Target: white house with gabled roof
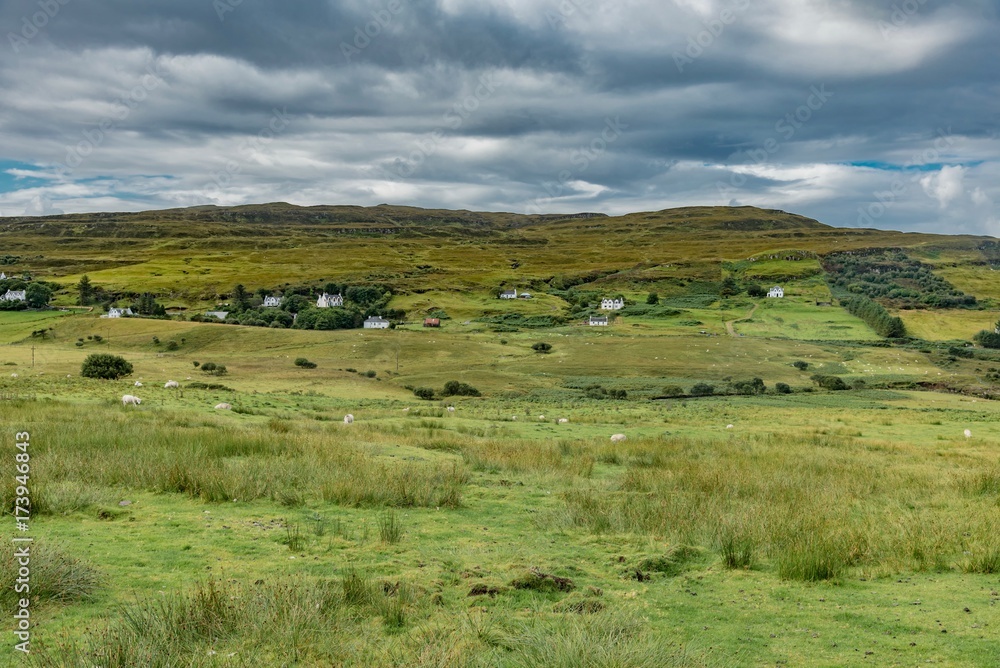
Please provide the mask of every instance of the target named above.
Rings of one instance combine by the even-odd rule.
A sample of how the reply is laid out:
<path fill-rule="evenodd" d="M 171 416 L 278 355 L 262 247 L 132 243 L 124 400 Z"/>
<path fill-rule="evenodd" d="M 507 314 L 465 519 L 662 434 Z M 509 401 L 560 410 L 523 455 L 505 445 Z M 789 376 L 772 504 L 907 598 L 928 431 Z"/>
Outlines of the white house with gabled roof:
<path fill-rule="evenodd" d="M 364 329 L 388 329 L 391 323 L 387 320 L 378 316 L 372 316 L 364 321 Z"/>
<path fill-rule="evenodd" d="M 339 294 L 331 295 L 324 292 L 318 299 L 316 304 L 318 308 L 343 307 L 343 296 Z"/>
<path fill-rule="evenodd" d="M 263 303 L 263 307 L 279 307 L 281 303 L 282 299 L 278 296 L 271 295 L 265 297 Z"/>
<path fill-rule="evenodd" d="M 784 291 L 782 287 L 778 286 L 773 286 L 769 291 L 767 295 L 768 298 L 784 298 Z"/>
<path fill-rule="evenodd" d="M 26 290 L 14 291 L 16 290 L 8 290 L 1 299 L 8 301 L 26 301 Z"/>
<path fill-rule="evenodd" d="M 601 300 L 601 310 L 620 310 L 624 307 L 625 303 L 623 298 L 606 298 Z"/>

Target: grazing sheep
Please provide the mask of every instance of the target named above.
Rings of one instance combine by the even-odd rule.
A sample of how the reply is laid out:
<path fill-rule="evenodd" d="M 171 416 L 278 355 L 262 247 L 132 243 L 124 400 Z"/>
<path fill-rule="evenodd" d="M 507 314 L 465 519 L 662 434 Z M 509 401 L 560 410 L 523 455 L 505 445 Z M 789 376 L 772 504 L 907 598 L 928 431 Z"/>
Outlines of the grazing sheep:
<path fill-rule="evenodd" d="M 403 411 L 404 413 L 409 412 L 410 408 L 408 407 L 407 407 L 403 409 Z"/>
<path fill-rule="evenodd" d="M 734 425 L 732 424 L 728 424 L 726 427 L 726 429 L 733 429 L 734 427 Z"/>
<path fill-rule="evenodd" d="M 560 418 L 558 421 L 559 424 L 565 424 L 569 422 L 569 420 L 565 418 Z"/>
<path fill-rule="evenodd" d="M 965 437 L 967 438 L 971 438 L 972 434 L 971 430 L 967 429 L 965 429 L 964 432 Z"/>
<path fill-rule="evenodd" d="M 611 442 L 615 443 L 624 442 L 626 439 L 626 435 L 619 433 L 620 434 L 615 434 L 610 437 Z"/>
<path fill-rule="evenodd" d="M 511 418 L 512 421 L 516 421 L 518 418 L 518 416 L 517 415 L 513 415 Z"/>
<path fill-rule="evenodd" d="M 354 421 L 354 416 L 351 414 L 347 414 L 344 418 L 344 423 L 347 424 L 352 424 Z"/>
<path fill-rule="evenodd" d="M 545 416 L 544 415 L 540 415 L 538 419 L 541 420 L 545 420 Z"/>
<path fill-rule="evenodd" d="M 11 376 L 13 378 L 17 378 L 18 376 L 18 374 L 16 373 L 12 373 Z"/>
<path fill-rule="evenodd" d="M 127 394 L 122 396 L 122 400 L 123 406 L 127 407 L 129 405 L 137 406 L 141 403 L 141 399 L 136 396 Z"/>
<path fill-rule="evenodd" d="M 450 413 L 454 413 L 456 409 L 452 406 L 448 406 L 446 410 Z"/>
<path fill-rule="evenodd" d="M 166 383 L 165 383 L 164 387 L 168 389 L 175 388 L 179 388 L 179 383 L 176 381 L 170 380 Z"/>
<path fill-rule="evenodd" d="M 134 384 L 135 387 L 142 387 L 143 385 L 140 381 L 136 381 Z"/>
<path fill-rule="evenodd" d="M 215 409 L 222 410 L 231 410 L 232 408 L 231 404 L 227 403 L 220 403 L 215 406 Z"/>

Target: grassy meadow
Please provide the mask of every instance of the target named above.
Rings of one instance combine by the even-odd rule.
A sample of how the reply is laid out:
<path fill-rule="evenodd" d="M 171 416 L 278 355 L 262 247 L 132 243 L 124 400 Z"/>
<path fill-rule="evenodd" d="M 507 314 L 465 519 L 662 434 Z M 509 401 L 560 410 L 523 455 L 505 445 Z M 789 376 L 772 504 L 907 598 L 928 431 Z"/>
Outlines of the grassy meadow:
<path fill-rule="evenodd" d="M 15 505 L 14 433 L 31 432 L 32 653 L 0 652 L 0 666 L 202 667 L 311 666 L 523 667 L 997 666 L 1000 635 L 1000 353 L 965 344 L 997 320 L 979 239 L 831 228 L 781 211 L 695 208 L 618 217 L 548 218 L 410 209 L 270 206 L 164 212 L 0 221 L 0 236 L 34 276 L 61 283 L 55 305 L 73 306 L 72 284 L 85 274 L 105 289 L 153 291 L 161 303 L 189 313 L 223 302 L 237 281 L 254 290 L 338 279 L 393 286 L 392 306 L 408 314 L 394 330 L 302 330 L 193 322 L 184 317 L 101 319 L 99 310 L 0 312 L 0 418 L 9 459 L 0 486 L 9 516 Z M 839 250 L 903 246 L 980 302 L 970 309 L 898 310 L 911 338 L 888 341 L 836 304 L 818 256 Z M 563 287 L 569 285 L 642 304 L 655 291 L 663 309 L 613 315 L 609 327 L 587 327 Z M 124 356 L 135 368 L 119 381 L 81 378 L 82 360 L 97 351 Z M 726 276 L 787 289 L 783 300 L 719 295 Z M 0 549 L 3 608 L 14 610 L 16 563 L 11 542 Z M 508 313 L 565 318 L 559 326 L 500 328 L 489 317 Z M 535 298 L 501 303 L 492 293 L 500 283 L 533 291 Z M 482 396 L 440 396 L 449 380 L 472 385 Z M 824 390 L 813 375 L 840 378 L 847 390 Z M 445 310 L 441 328 L 422 328 L 424 316 Z M 738 394 L 753 377 L 766 384 L 763 393 Z M 434 400 L 418 400 L 414 388 L 436 389 Z M 208 362 L 227 366 L 223 376 L 203 371 Z M 125 393 L 142 398 L 139 406 L 122 406 Z"/>

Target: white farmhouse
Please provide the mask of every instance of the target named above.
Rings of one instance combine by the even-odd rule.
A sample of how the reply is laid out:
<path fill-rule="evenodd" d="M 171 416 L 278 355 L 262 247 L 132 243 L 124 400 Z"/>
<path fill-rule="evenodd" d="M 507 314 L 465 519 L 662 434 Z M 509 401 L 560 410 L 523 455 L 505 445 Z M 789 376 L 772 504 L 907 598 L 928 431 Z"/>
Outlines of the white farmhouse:
<path fill-rule="evenodd" d="M 343 296 L 339 294 L 334 295 L 330 295 L 324 292 L 317 300 L 317 308 L 343 307 Z"/>
<path fill-rule="evenodd" d="M 130 308 L 126 307 L 127 308 L 110 308 L 107 314 L 100 317 L 109 318 L 120 318 L 124 316 L 130 316 L 135 315 Z"/>
<path fill-rule="evenodd" d="M 281 303 L 281 297 L 272 295 L 264 297 L 263 306 L 266 307 L 279 307 Z"/>
<path fill-rule="evenodd" d="M 389 321 L 378 316 L 372 316 L 364 321 L 364 329 L 387 329 L 391 325 Z"/>
<path fill-rule="evenodd" d="M 7 278 L 6 274 L 4 272 L 0 272 L 0 280 L 6 280 Z"/>
<path fill-rule="evenodd" d="M 12 290 L 8 290 L 2 298 L 2 300 L 11 301 L 26 301 L 26 290 L 16 291 Z"/>
<path fill-rule="evenodd" d="M 501 292 L 499 296 L 500 299 L 515 299 L 519 296 L 516 289 L 514 290 L 509 290 Z"/>
<path fill-rule="evenodd" d="M 784 291 L 782 287 L 778 286 L 773 286 L 769 291 L 767 295 L 768 298 L 784 298 Z"/>
<path fill-rule="evenodd" d="M 588 323 L 589 326 L 608 326 L 609 320 L 608 316 L 590 316 Z"/>
<path fill-rule="evenodd" d="M 620 310 L 624 307 L 625 303 L 623 298 L 612 299 L 613 298 L 606 298 L 601 300 L 601 310 Z"/>

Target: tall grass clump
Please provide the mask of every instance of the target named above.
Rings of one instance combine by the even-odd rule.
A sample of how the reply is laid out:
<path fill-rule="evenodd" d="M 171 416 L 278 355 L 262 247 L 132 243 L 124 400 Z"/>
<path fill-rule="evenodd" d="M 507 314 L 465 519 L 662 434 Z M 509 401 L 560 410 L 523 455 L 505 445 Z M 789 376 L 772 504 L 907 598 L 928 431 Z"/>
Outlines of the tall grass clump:
<path fill-rule="evenodd" d="M 390 544 L 396 544 L 400 542 L 404 531 L 402 522 L 397 513 L 390 509 L 378 517 L 378 524 L 379 534 L 383 543 Z"/>
<path fill-rule="evenodd" d="M 88 563 L 69 554 L 62 547 L 33 542 L 30 549 L 31 589 L 31 601 L 53 601 L 63 603 L 70 603 L 91 600 L 102 586 L 102 578 L 98 571 Z M 19 567 L 15 554 L 16 546 L 9 542 L 0 544 L 0 602 L 9 605 L 23 596 L 14 589 Z"/>

